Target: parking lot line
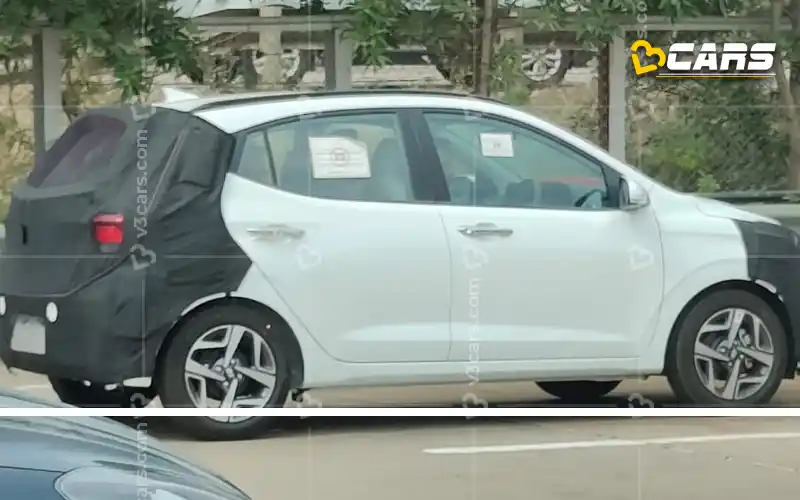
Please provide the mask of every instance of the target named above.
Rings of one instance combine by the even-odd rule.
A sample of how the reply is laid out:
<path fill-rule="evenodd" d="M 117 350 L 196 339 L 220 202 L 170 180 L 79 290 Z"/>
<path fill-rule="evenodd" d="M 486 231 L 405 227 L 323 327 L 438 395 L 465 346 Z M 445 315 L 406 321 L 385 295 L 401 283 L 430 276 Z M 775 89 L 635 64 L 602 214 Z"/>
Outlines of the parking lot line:
<path fill-rule="evenodd" d="M 655 438 L 632 440 L 620 440 L 616 439 L 604 440 L 553 442 L 526 444 L 464 447 L 436 448 L 423 449 L 426 454 L 446 455 L 480 454 L 495 453 L 509 453 L 533 451 L 546 451 L 597 448 L 632 447 L 638 447 L 652 445 L 684 444 L 754 440 L 800 439 L 800 432 L 790 432 L 788 433 L 731 434 L 695 436 L 681 436 L 661 438 Z"/>
<path fill-rule="evenodd" d="M 40 390 L 51 389 L 51 384 L 30 384 L 26 385 L 14 386 L 13 390 L 22 392 L 27 391 L 35 391 Z"/>

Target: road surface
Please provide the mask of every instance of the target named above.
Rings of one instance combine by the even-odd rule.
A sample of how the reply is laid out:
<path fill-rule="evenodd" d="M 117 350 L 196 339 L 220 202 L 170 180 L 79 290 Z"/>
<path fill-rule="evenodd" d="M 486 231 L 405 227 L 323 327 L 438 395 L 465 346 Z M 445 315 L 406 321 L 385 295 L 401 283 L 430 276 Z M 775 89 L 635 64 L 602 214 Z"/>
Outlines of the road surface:
<path fill-rule="evenodd" d="M 246 442 L 214 443 L 186 441 L 167 421 L 147 420 L 148 433 L 165 440 L 170 448 L 225 475 L 258 500 L 430 500 L 530 500 L 536 498 L 551 500 L 672 500 L 686 498 L 794 500 L 800 492 L 800 421 L 792 418 L 643 418 L 635 419 L 591 418 L 517 418 L 513 419 L 409 418 L 286 419 L 264 439 Z M 464 386 L 323 391 L 312 394 L 316 401 L 331 406 L 460 405 L 465 390 Z M 484 385 L 478 393 L 492 404 L 532 405 L 554 403 L 530 383 Z M 674 401 L 663 381 L 627 382 L 606 402 L 627 405 L 629 395 L 635 393 L 667 406 Z M 20 389 L 47 398 L 54 397 L 43 378 L 23 373 L 15 375 L 0 374 L 0 387 Z M 786 382 L 775 402 L 785 407 L 800 403 L 800 382 Z"/>

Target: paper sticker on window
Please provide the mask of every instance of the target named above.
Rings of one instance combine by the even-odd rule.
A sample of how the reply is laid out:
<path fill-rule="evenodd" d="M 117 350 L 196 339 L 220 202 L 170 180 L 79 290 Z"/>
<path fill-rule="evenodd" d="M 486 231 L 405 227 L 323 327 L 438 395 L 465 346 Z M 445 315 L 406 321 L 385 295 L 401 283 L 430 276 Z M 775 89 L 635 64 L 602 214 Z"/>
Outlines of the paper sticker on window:
<path fill-rule="evenodd" d="M 369 153 L 366 144 L 360 141 L 345 137 L 309 137 L 309 145 L 311 154 L 313 178 L 321 179 L 371 178 L 371 171 L 369 160 Z"/>
<path fill-rule="evenodd" d="M 508 133 L 481 133 L 480 138 L 482 155 L 486 157 L 514 157 L 513 140 L 512 134 Z"/>

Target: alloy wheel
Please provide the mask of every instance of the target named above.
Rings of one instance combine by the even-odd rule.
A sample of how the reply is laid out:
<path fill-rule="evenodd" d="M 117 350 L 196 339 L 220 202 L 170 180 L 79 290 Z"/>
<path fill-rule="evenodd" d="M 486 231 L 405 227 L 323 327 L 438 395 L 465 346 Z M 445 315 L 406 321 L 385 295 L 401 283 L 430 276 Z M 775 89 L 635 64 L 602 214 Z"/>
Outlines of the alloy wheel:
<path fill-rule="evenodd" d="M 774 345 L 771 333 L 761 318 L 751 311 L 740 308 L 729 308 L 714 313 L 701 327 L 695 339 L 694 348 L 694 364 L 700 380 L 707 390 L 719 398 L 730 401 L 736 401 L 746 399 L 756 393 L 768 382 L 774 366 Z"/>
<path fill-rule="evenodd" d="M 184 374 L 186 389 L 195 408 L 262 408 L 266 406 L 273 394 L 276 384 L 276 364 L 273 352 L 261 335 L 246 327 L 239 325 L 223 325 L 211 329 L 199 336 L 190 349 L 185 361 Z M 222 422 L 231 423 L 241 422 L 253 417 L 233 417 L 216 416 L 208 418 Z"/>
<path fill-rule="evenodd" d="M 531 80 L 539 82 L 543 82 L 554 76 L 560 68 L 563 55 L 560 49 L 551 47 L 539 48 L 530 47 L 528 51 L 522 54 L 521 61 L 521 68 L 524 74 Z"/>

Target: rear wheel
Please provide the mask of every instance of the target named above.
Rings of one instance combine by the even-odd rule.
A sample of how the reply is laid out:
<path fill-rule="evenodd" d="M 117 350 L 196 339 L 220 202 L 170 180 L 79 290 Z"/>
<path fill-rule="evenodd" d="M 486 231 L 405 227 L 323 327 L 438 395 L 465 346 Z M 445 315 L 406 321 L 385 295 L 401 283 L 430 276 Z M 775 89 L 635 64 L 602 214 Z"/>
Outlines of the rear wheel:
<path fill-rule="evenodd" d="M 166 407 L 221 408 L 258 408 L 283 407 L 289 390 L 289 370 L 284 337 L 292 333 L 283 330 L 281 325 L 266 315 L 248 308 L 234 305 L 222 305 L 197 314 L 179 328 L 161 359 L 157 384 L 162 403 Z M 180 427 L 197 438 L 208 440 L 236 440 L 254 437 L 269 429 L 275 418 L 271 416 L 215 416 L 211 417 L 180 417 Z"/>
<path fill-rule="evenodd" d="M 587 403 L 594 402 L 602 398 L 614 390 L 622 381 L 586 381 L 565 381 L 543 382 L 537 382 L 537 385 L 545 392 L 566 402 L 575 403 Z"/>
<path fill-rule="evenodd" d="M 789 357 L 785 330 L 778 316 L 766 302 L 754 294 L 740 290 L 723 290 L 707 296 L 694 305 L 673 334 L 668 351 L 665 370 L 670 384 L 679 400 L 684 403 L 707 406 L 711 405 L 732 406 L 767 404 L 777 391 L 785 374 Z"/>
<path fill-rule="evenodd" d="M 558 85 L 563 81 L 567 73 L 572 66 L 575 50 L 564 50 L 552 45 L 547 47 L 536 46 L 526 47 L 521 56 L 521 70 L 530 83 L 531 88 L 541 88 Z M 427 57 L 443 77 L 452 82 L 453 70 L 448 61 L 434 54 L 428 54 Z M 463 84 L 467 86 L 473 86 L 473 75 L 469 73 L 463 76 Z"/>
<path fill-rule="evenodd" d="M 559 84 L 563 81 L 567 72 L 572 65 L 572 61 L 574 56 L 574 51 L 568 50 L 562 50 L 555 46 L 549 46 L 545 47 L 527 47 L 523 53 L 521 59 L 521 70 L 532 83 L 544 86 L 550 86 Z"/>
<path fill-rule="evenodd" d="M 51 386 L 62 402 L 75 406 L 84 407 L 131 408 L 144 408 L 157 396 L 152 388 L 131 388 L 118 385 L 108 389 L 105 385 L 81 381 L 50 377 L 49 379 Z"/>

